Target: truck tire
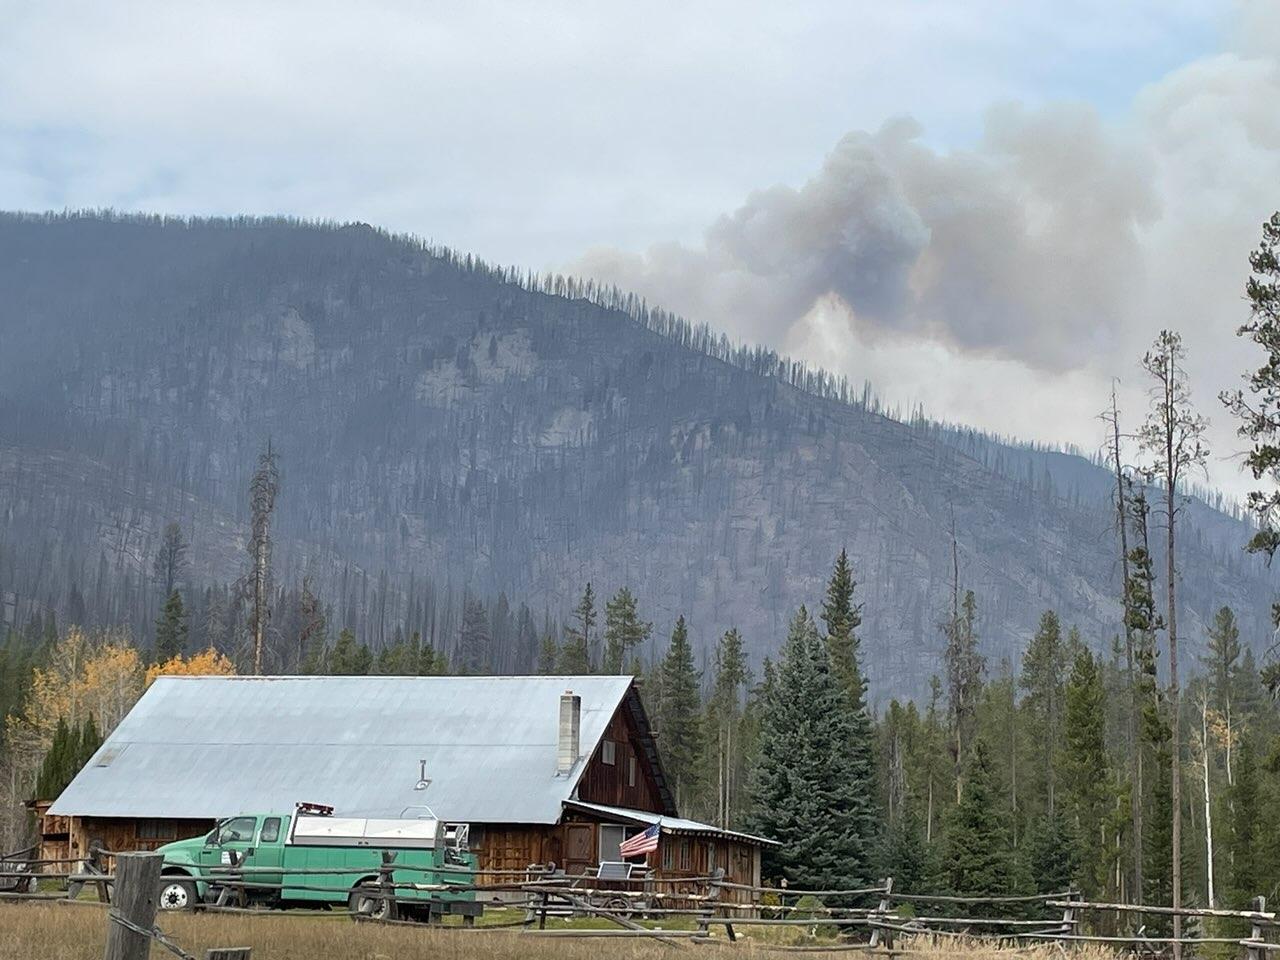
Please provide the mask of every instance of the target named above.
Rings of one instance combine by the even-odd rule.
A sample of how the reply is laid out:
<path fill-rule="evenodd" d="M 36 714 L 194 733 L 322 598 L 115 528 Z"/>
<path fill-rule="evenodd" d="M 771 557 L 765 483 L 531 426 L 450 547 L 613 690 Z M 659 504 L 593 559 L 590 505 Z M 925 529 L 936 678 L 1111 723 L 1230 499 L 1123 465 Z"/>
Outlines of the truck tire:
<path fill-rule="evenodd" d="M 186 877 L 171 875 L 163 877 L 159 900 L 160 909 L 166 911 L 190 911 L 196 908 L 198 899 L 195 884 Z"/>
<path fill-rule="evenodd" d="M 381 896 L 380 890 L 376 883 L 366 881 L 356 885 L 351 891 L 348 898 L 348 911 L 354 917 L 374 919 L 384 919 L 388 913 L 388 901 Z"/>

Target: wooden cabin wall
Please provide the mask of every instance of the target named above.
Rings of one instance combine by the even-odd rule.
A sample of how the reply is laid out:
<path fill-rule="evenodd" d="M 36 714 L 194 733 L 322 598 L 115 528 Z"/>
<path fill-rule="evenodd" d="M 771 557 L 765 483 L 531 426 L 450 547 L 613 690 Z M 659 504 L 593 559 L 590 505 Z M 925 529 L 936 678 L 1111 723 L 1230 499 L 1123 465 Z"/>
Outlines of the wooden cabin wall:
<path fill-rule="evenodd" d="M 486 871 L 524 870 L 532 864 L 561 863 L 560 827 L 551 825 L 472 824 L 470 845 L 477 858 L 479 870 Z M 488 885 L 503 882 L 503 877 L 483 876 L 478 882 Z"/>
<path fill-rule="evenodd" d="M 153 850 L 167 843 L 208 833 L 214 825 L 214 820 L 71 817 L 69 856 L 76 858 L 89 857 L 91 846 L 97 845 L 109 851 Z"/>
<path fill-rule="evenodd" d="M 587 764 L 577 789 L 577 799 L 583 801 L 659 813 L 663 811 L 653 773 L 646 758 L 635 746 L 639 735 L 627 711 L 620 710 L 614 714 L 599 745 Z M 614 764 L 604 763 L 605 741 L 614 743 Z M 633 762 L 635 766 L 634 784 L 630 776 Z"/>

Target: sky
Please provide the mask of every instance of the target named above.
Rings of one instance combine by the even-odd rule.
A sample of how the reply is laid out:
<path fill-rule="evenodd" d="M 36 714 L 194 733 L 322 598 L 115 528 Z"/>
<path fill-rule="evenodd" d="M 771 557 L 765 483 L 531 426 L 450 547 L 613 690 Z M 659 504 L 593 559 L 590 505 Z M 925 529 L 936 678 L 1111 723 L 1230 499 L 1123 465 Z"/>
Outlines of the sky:
<path fill-rule="evenodd" d="M 1138 360 L 1162 326 L 1182 332 L 1195 399 L 1211 422 L 1208 480 L 1237 496 L 1252 484 L 1237 468 L 1243 444 L 1215 397 L 1259 358 L 1233 331 L 1248 316 L 1241 293 L 1262 221 L 1280 206 L 1280 2 L 1042 0 L 614 3 L 269 2 L 0 3 L 0 209 L 108 208 L 179 214 L 279 214 L 374 223 L 522 267 L 571 271 L 614 282 L 742 340 L 763 343 L 872 384 L 889 403 L 1002 434 L 1096 450 L 1103 431 L 1096 417 L 1117 377 L 1127 421 L 1135 428 L 1145 402 Z"/>

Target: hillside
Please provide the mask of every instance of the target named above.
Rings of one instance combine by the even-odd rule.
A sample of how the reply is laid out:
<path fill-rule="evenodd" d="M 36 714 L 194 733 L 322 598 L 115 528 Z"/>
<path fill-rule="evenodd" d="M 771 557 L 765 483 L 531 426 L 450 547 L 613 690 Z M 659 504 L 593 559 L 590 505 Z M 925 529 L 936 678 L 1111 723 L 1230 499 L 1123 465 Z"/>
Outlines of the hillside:
<path fill-rule="evenodd" d="M 144 631 L 158 603 L 147 575 L 162 526 L 178 519 L 192 541 L 192 581 L 226 583 L 242 574 L 248 478 L 268 437 L 281 457 L 277 560 L 281 584 L 310 574 L 320 594 L 374 645 L 421 617 L 423 585 L 451 597 L 463 588 L 526 602 L 538 618 L 566 613 L 588 579 L 602 596 L 629 583 L 659 635 L 684 611 L 701 643 L 737 624 L 757 658 L 776 648 L 794 606 L 817 601 L 832 558 L 847 543 L 861 584 L 866 657 L 879 694 L 920 691 L 935 664 L 950 588 L 952 516 L 958 536 L 962 584 L 978 593 L 984 649 L 993 662 L 1018 651 L 1045 607 L 1055 607 L 1097 646 L 1110 641 L 1119 618 L 1108 475 L 1082 458 L 1028 450 L 937 425 L 900 423 L 861 404 L 816 394 L 655 331 L 625 311 L 525 288 L 500 272 L 359 226 L 319 227 L 276 221 L 163 222 L 157 219 L 6 216 L 0 219 L 0 594 L 7 619 L 43 605 L 90 621 L 125 620 Z M 1242 523 L 1196 502 L 1184 538 L 1182 624 L 1194 647 L 1217 606 L 1231 604 L 1255 647 L 1269 634 L 1270 579 L 1261 563 L 1242 554 Z"/>

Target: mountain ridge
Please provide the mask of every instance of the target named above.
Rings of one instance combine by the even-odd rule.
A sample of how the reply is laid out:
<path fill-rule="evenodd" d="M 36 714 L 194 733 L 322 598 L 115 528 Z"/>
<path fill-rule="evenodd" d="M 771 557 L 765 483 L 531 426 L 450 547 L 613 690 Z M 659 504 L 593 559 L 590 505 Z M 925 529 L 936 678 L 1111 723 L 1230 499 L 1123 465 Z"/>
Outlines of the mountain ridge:
<path fill-rule="evenodd" d="M 919 692 L 941 646 L 936 628 L 949 596 L 949 516 L 954 508 L 964 586 L 976 589 L 988 658 L 1015 657 L 1043 607 L 1055 606 L 1097 646 L 1108 642 L 1118 623 L 1118 581 L 1101 469 L 1069 454 L 1004 444 L 941 425 L 901 423 L 857 400 L 847 381 L 729 341 L 615 291 L 575 298 L 535 289 L 533 278 L 357 225 L 6 215 L 0 218 L 0 329 L 17 347 L 0 360 L 0 396 L 12 414 L 0 428 L 0 490 L 12 502 L 0 534 L 0 591 L 65 610 L 73 557 L 107 557 L 108 581 L 144 590 L 146 558 L 165 520 L 189 513 L 197 577 L 230 580 L 243 534 L 247 477 L 268 435 L 281 451 L 283 482 L 278 523 L 282 581 L 310 574 L 324 591 L 352 567 L 387 580 L 383 599 L 417 575 L 491 594 L 503 591 L 553 615 L 566 611 L 588 578 L 602 594 L 629 583 L 659 634 L 683 611 L 703 644 L 730 625 L 740 626 L 757 661 L 777 646 L 791 608 L 818 601 L 831 559 L 847 544 L 859 576 L 868 667 L 889 692 Z M 1262 643 L 1270 594 L 1262 563 L 1241 553 L 1247 525 L 1192 500 L 1183 556 L 1186 634 L 1192 639 L 1222 602 L 1238 606 L 1246 638 Z M 62 496 L 137 533 L 127 551 L 78 521 L 75 510 L 40 502 L 39 451 L 98 464 L 104 479 Z M 15 552 L 55 557 L 61 575 L 23 573 Z M 1045 467 L 1018 482 L 986 463 L 995 456 Z M 156 497 L 100 492 L 110 482 L 149 485 Z M 1097 481 L 1060 483 L 1071 472 Z"/>

